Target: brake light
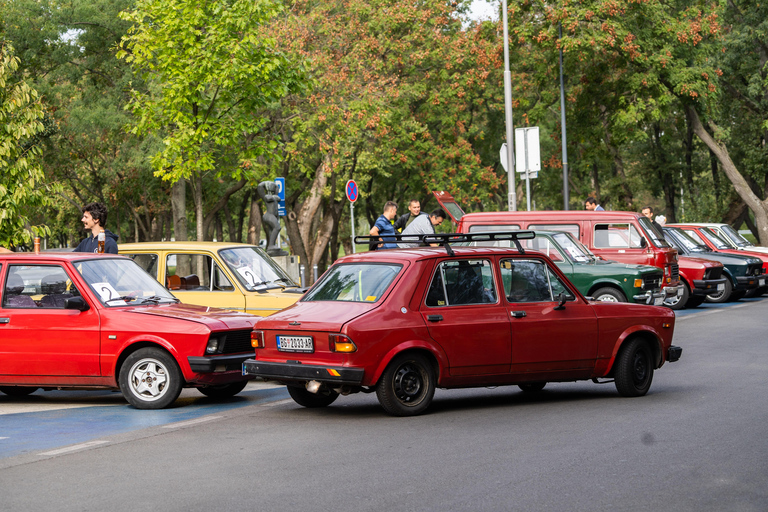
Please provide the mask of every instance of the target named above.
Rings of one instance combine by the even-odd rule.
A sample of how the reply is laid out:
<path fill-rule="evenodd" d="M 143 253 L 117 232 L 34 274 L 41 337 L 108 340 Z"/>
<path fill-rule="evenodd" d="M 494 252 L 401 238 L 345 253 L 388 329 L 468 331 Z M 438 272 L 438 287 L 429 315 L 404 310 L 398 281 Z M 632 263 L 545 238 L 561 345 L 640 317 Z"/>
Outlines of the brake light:
<path fill-rule="evenodd" d="M 264 348 L 265 344 L 264 339 L 264 331 L 253 330 L 251 333 L 251 343 L 252 347 L 257 348 Z"/>
<path fill-rule="evenodd" d="M 338 352 L 347 353 L 356 352 L 357 348 L 356 346 L 350 338 L 344 335 L 340 334 L 329 334 L 329 347 L 330 351 L 334 352 Z"/>

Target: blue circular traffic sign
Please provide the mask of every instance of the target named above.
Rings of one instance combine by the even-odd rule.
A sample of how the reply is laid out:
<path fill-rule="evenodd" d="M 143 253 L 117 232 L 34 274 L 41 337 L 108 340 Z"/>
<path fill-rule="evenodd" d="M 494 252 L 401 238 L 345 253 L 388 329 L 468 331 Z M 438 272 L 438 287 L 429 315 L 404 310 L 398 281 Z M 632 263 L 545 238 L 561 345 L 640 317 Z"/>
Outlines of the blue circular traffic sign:
<path fill-rule="evenodd" d="M 358 188 L 356 182 L 353 180 L 349 180 L 346 185 L 345 190 L 347 199 L 351 202 L 355 202 L 358 198 Z"/>

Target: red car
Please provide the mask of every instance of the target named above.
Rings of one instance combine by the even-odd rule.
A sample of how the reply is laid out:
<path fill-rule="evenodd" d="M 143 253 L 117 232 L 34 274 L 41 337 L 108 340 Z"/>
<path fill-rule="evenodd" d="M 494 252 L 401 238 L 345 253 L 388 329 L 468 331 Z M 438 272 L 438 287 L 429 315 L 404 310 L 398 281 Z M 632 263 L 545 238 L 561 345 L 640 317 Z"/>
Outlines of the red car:
<path fill-rule="evenodd" d="M 0 253 L 0 391 L 11 396 L 24 396 L 38 389 L 81 388 L 119 388 L 129 403 L 140 409 L 160 409 L 175 401 L 183 387 L 197 387 L 204 395 L 219 398 L 232 396 L 242 390 L 247 382 L 240 369 L 243 361 L 252 355 L 251 334 L 257 317 L 218 309 L 179 304 L 177 299 L 133 261 L 121 256 L 80 253 Z"/>
<path fill-rule="evenodd" d="M 244 362 L 243 374 L 284 382 L 293 400 L 306 407 L 328 406 L 341 394 L 375 391 L 383 408 L 392 415 L 405 416 L 423 413 L 431 403 L 436 387 L 446 388 L 515 385 L 528 392 L 540 391 L 549 382 L 612 378 L 621 396 L 642 396 L 650 389 L 654 369 L 679 358 L 683 349 L 671 345 L 676 315 L 669 308 L 623 303 L 588 302 L 546 255 L 521 248 L 516 249 L 496 247 L 431 247 L 374 251 L 340 258 L 297 304 L 260 321 L 254 333 L 255 358 Z M 421 235 L 422 242 L 467 241 L 533 238 L 533 231 L 509 233 Z"/>

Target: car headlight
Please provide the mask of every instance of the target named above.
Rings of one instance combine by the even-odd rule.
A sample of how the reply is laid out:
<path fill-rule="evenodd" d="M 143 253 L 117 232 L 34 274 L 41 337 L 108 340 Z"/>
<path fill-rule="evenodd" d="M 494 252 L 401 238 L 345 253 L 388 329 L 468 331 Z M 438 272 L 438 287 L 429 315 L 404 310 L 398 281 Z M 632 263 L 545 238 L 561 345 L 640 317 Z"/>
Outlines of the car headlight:
<path fill-rule="evenodd" d="M 223 350 L 225 341 L 226 335 L 211 335 L 207 344 L 205 352 L 207 354 L 214 354 L 219 353 Z"/>

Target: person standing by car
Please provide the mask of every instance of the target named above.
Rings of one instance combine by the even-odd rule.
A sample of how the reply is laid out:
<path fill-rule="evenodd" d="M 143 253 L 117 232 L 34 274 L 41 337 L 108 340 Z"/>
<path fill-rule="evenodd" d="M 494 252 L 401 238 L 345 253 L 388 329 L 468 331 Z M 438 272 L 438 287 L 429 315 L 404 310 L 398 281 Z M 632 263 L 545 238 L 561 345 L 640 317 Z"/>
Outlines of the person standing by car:
<path fill-rule="evenodd" d="M 603 207 L 599 205 L 594 197 L 588 197 L 585 202 L 585 209 L 591 211 L 605 211 Z"/>
<path fill-rule="evenodd" d="M 383 213 L 376 221 L 369 234 L 375 237 L 380 236 L 383 243 L 371 243 L 371 250 L 382 249 L 388 249 L 397 248 L 397 244 L 392 239 L 382 238 L 386 235 L 395 235 L 396 233 L 392 221 L 396 216 L 397 212 L 397 203 L 391 201 L 385 202 Z"/>
<path fill-rule="evenodd" d="M 653 208 L 650 206 L 646 206 L 641 209 L 641 214 L 650 220 L 654 227 L 658 230 L 659 234 L 663 234 L 662 226 L 654 219 L 653 212 Z"/>
<path fill-rule="evenodd" d="M 413 198 L 409 203 L 408 208 L 409 212 L 401 216 L 395 221 L 394 228 L 396 232 L 400 233 L 421 215 L 426 216 L 426 213 L 421 212 L 420 202 Z"/>
<path fill-rule="evenodd" d="M 98 236 L 101 231 L 105 232 L 104 249 L 104 253 L 118 254 L 118 249 L 117 242 L 118 236 L 105 228 L 107 217 L 107 208 L 103 203 L 93 202 L 83 207 L 83 215 L 81 219 L 85 230 L 91 232 L 91 235 L 82 240 L 75 250 L 75 252 L 83 252 L 94 253 L 99 252 L 99 246 Z"/>
<path fill-rule="evenodd" d="M 445 219 L 446 215 L 445 211 L 440 208 L 437 208 L 428 215 L 420 215 L 407 227 L 403 230 L 402 235 L 408 235 L 435 234 L 435 227 L 441 224 Z M 421 245 L 419 242 L 408 243 L 402 241 L 397 245 L 401 248 L 417 247 Z"/>

